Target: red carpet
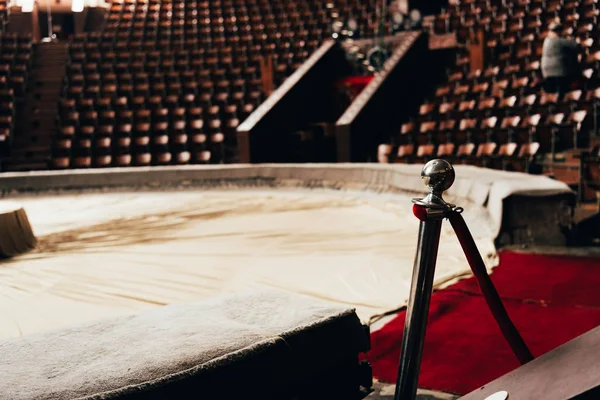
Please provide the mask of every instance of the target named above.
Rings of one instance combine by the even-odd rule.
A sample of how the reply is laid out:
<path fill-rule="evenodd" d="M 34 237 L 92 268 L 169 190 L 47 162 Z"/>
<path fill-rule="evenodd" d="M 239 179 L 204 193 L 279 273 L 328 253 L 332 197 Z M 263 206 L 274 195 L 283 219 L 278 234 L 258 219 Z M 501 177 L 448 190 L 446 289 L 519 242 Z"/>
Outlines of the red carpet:
<path fill-rule="evenodd" d="M 500 264 L 494 271 L 492 278 L 510 316 L 530 349 L 536 357 L 584 333 L 600 324 L 600 259 L 588 258 L 548 256 L 501 252 Z M 473 277 L 433 294 L 423 357 L 419 387 L 461 394 L 467 393 L 493 380 L 518 367 L 519 363 L 504 340 L 484 301 Z M 372 349 L 369 356 L 376 378 L 386 382 L 395 382 L 397 372 L 405 313 L 400 313 L 396 318 L 372 335 Z"/>

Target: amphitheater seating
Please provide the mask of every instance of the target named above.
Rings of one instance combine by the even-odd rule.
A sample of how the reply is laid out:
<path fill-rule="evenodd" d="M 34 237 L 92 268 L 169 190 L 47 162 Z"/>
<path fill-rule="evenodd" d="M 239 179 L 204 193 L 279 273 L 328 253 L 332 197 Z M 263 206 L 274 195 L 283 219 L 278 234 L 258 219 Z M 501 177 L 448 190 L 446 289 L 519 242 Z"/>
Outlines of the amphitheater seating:
<path fill-rule="evenodd" d="M 0 151 L 2 155 L 7 155 L 10 150 L 10 144 L 13 142 L 15 122 L 18 107 L 24 100 L 31 61 L 32 42 L 30 37 L 21 37 L 15 34 L 7 33 L 3 33 L 0 37 Z M 6 6 L 5 2 L 0 2 L 0 27 L 2 27 L 6 20 Z"/>
<path fill-rule="evenodd" d="M 112 3 L 103 32 L 77 36 L 71 44 L 56 138 L 53 148 L 52 163 L 55 168 L 231 162 L 236 160 L 236 128 L 264 99 L 260 71 L 261 59 L 272 57 L 278 84 L 296 69 L 330 34 L 332 21 L 339 15 L 355 15 L 362 32 L 370 33 L 369 17 L 376 1 L 344 0 L 336 2 L 336 8 L 317 0 L 295 2 L 256 0 L 193 1 L 173 0 L 126 0 Z"/>
<path fill-rule="evenodd" d="M 478 145 L 475 152 L 475 143 L 462 143 L 455 152 L 455 143 L 447 143 L 436 146 L 432 144 L 423 144 L 416 147 L 412 144 L 403 144 L 396 147 L 387 144 L 379 145 L 379 163 L 424 163 L 434 158 L 443 158 L 457 164 L 467 164 L 497 169 L 522 172 L 531 172 L 531 165 L 540 147 L 539 142 L 530 142 L 519 147 L 517 143 L 511 142 L 499 146 L 494 142 L 485 142 Z"/>
<path fill-rule="evenodd" d="M 396 144 L 431 144 L 437 147 L 452 143 L 458 148 L 463 144 L 470 143 L 476 148 L 494 141 L 495 161 L 490 163 L 477 149 L 474 158 L 453 154 L 446 157 L 468 162 L 510 169 L 520 164 L 519 169 L 528 169 L 536 154 L 545 155 L 587 146 L 589 130 L 597 131 L 598 107 L 600 100 L 600 83 L 597 72 L 600 65 L 600 44 L 597 39 L 600 25 L 598 0 L 523 0 L 519 1 L 463 0 L 435 18 L 433 30 L 439 35 L 454 31 L 460 44 L 468 44 L 476 31 L 483 30 L 486 34 L 485 53 L 487 65 L 484 69 L 471 71 L 467 48 L 458 47 L 455 66 L 448 71 L 448 78 L 421 107 L 415 119 L 403 125 L 398 135 L 392 139 Z M 547 25 L 558 17 L 566 28 L 564 34 L 577 37 L 584 51 L 582 58 L 583 73 L 581 79 L 573 84 L 572 90 L 562 96 L 543 92 L 540 68 L 540 58 Z M 517 145 L 510 157 L 498 153 L 508 142 Z"/>

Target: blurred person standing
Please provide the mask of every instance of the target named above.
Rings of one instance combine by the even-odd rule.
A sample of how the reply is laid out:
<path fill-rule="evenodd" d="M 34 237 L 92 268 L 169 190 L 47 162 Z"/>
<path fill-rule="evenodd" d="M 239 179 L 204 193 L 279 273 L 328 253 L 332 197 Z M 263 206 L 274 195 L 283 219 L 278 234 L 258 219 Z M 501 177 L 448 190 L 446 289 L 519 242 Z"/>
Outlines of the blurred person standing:
<path fill-rule="evenodd" d="M 543 46 L 541 64 L 541 68 L 544 81 L 544 91 L 548 93 L 557 93 L 561 96 L 568 92 L 572 83 L 576 80 L 578 76 L 581 72 L 578 58 L 579 50 L 579 44 L 574 40 L 566 38 L 560 37 L 564 27 L 557 21 L 550 24 L 548 35 L 544 41 Z"/>

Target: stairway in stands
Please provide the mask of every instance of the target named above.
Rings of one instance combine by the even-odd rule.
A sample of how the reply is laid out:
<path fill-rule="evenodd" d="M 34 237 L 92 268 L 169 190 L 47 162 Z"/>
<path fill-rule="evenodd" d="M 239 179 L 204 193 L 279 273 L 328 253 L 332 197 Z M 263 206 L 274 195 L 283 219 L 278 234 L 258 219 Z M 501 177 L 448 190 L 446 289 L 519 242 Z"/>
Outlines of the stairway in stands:
<path fill-rule="evenodd" d="M 10 13 L 10 17 L 6 29 L 7 32 L 16 33 L 20 35 L 26 36 L 31 34 L 32 26 L 32 17 L 31 13 L 27 13 L 21 12 L 16 6 L 15 9 L 11 9 Z"/>
<path fill-rule="evenodd" d="M 5 164 L 5 171 L 21 171 L 47 169 L 49 156 L 51 151 L 52 138 L 56 129 L 56 118 L 58 114 L 58 103 L 63 86 L 63 81 L 68 54 L 67 44 L 62 42 L 38 43 L 34 51 L 34 62 L 30 77 L 23 114 L 16 121 L 16 132 L 10 158 Z"/>
<path fill-rule="evenodd" d="M 100 7 L 88 7 L 86 17 L 85 27 L 84 31 L 89 33 L 90 32 L 100 32 L 103 30 L 106 20 L 107 11 L 106 8 Z"/>

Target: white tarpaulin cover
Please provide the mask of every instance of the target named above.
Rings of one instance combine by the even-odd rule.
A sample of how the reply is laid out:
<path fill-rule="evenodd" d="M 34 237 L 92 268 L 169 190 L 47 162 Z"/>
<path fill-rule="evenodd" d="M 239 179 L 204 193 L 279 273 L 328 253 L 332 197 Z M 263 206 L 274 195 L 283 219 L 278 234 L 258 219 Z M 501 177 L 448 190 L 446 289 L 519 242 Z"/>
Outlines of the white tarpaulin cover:
<path fill-rule="evenodd" d="M 166 304 L 199 300 L 252 288 L 275 288 L 355 307 L 363 321 L 375 314 L 398 307 L 407 302 L 419 222 L 411 213 L 411 195 L 403 194 L 297 189 L 277 189 L 207 190 L 195 189 L 182 191 L 86 193 L 51 196 L 37 195 L 12 199 L 23 205 L 39 241 L 36 251 L 0 263 L 0 339 L 13 337 L 132 312 Z M 444 223 L 435 280 L 439 284 L 468 271 L 468 266 L 449 224 Z M 473 203 L 462 204 L 466 209 L 464 214 L 489 265 L 493 265 L 493 240 L 495 227 L 485 208 Z"/>

